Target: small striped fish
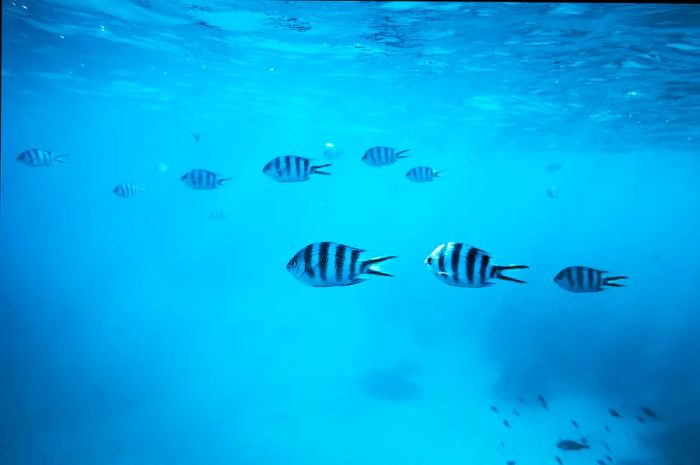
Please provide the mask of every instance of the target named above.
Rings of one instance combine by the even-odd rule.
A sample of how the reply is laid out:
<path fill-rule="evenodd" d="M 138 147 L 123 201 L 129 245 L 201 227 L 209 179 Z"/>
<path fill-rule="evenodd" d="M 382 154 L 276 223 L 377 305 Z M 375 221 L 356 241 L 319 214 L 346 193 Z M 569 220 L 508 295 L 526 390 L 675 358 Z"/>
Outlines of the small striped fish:
<path fill-rule="evenodd" d="M 24 151 L 18 155 L 17 160 L 25 164 L 32 166 L 48 166 L 55 162 L 62 163 L 67 163 L 65 159 L 68 155 L 66 154 L 55 155 L 49 151 L 37 149 L 31 149 Z"/>
<path fill-rule="evenodd" d="M 223 221 L 227 219 L 228 217 L 225 212 L 219 211 L 215 211 L 211 213 L 208 216 L 209 219 L 215 221 Z"/>
<path fill-rule="evenodd" d="M 388 147 L 381 147 L 377 146 L 369 149 L 365 152 L 361 160 L 368 165 L 377 167 L 392 164 L 399 159 L 409 157 L 406 155 L 401 155 L 411 149 L 402 150 L 397 152 L 395 149 Z"/>
<path fill-rule="evenodd" d="M 195 190 L 207 190 L 216 188 L 223 185 L 224 182 L 232 178 L 224 178 L 213 172 L 202 169 L 193 169 L 181 176 L 180 180 Z"/>
<path fill-rule="evenodd" d="M 123 183 L 118 185 L 113 188 L 113 193 L 117 196 L 123 198 L 127 198 L 132 196 L 144 190 L 143 186 L 136 185 L 132 183 Z"/>
<path fill-rule="evenodd" d="M 287 264 L 287 270 L 298 279 L 304 283 L 314 287 L 347 286 L 357 284 L 367 279 L 358 277 L 363 274 L 385 276 L 393 276 L 373 268 L 372 265 L 397 257 L 391 256 L 374 258 L 365 260 L 359 257 L 364 250 L 332 242 L 311 243 L 299 251 Z"/>
<path fill-rule="evenodd" d="M 430 167 L 424 166 L 419 166 L 411 169 L 406 173 L 406 177 L 410 180 L 416 182 L 429 182 L 434 180 L 434 178 L 440 177 L 439 174 L 445 171 L 443 170 L 437 171 Z"/>
<path fill-rule="evenodd" d="M 608 272 L 582 266 L 572 266 L 564 269 L 559 272 L 554 279 L 554 282 L 567 291 L 580 293 L 583 292 L 599 292 L 605 290 L 604 286 L 617 287 L 624 287 L 623 284 L 612 282 L 621 279 L 628 279 L 628 276 L 617 276 L 604 278 L 602 275 Z"/>
<path fill-rule="evenodd" d="M 450 242 L 440 245 L 426 258 L 425 263 L 439 280 L 450 286 L 463 287 L 485 287 L 491 285 L 490 279 L 498 279 L 520 283 L 526 282 L 513 278 L 505 276 L 501 273 L 506 270 L 525 269 L 530 267 L 523 265 L 513 265 L 501 266 L 491 263 L 491 258 L 488 253 L 475 247 L 461 243 Z"/>
<path fill-rule="evenodd" d="M 287 155 L 285 156 L 277 157 L 267 163 L 263 169 L 263 173 L 280 182 L 298 182 L 308 180 L 311 174 L 331 175 L 331 174 L 320 170 L 332 165 L 326 164 L 314 166 L 310 164 L 311 160 L 300 156 Z"/>

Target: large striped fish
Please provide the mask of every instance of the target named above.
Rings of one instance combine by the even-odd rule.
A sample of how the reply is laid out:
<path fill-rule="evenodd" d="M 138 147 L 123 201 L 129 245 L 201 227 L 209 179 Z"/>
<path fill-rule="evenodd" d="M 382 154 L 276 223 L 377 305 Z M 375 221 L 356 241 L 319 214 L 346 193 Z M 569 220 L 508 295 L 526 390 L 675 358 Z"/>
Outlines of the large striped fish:
<path fill-rule="evenodd" d="M 224 181 L 230 180 L 232 178 L 225 178 L 213 172 L 202 169 L 193 169 L 182 175 L 180 178 L 185 184 L 196 190 L 203 190 L 214 189 L 222 185 Z"/>
<path fill-rule="evenodd" d="M 394 148 L 377 146 L 369 149 L 365 152 L 361 160 L 368 165 L 377 167 L 392 164 L 399 159 L 409 157 L 403 154 L 411 149 L 402 150 L 397 152 Z"/>
<path fill-rule="evenodd" d="M 364 250 L 332 242 L 311 243 L 299 251 L 287 264 L 287 270 L 298 279 L 306 284 L 316 287 L 346 286 L 357 284 L 367 279 L 359 277 L 364 274 L 368 275 L 393 276 L 371 267 L 376 264 L 396 257 L 390 256 L 366 259 L 359 257 Z"/>
<path fill-rule="evenodd" d="M 461 243 L 449 242 L 440 245 L 426 258 L 425 263 L 438 279 L 448 285 L 459 287 L 485 287 L 491 285 L 490 280 L 497 279 L 521 283 L 525 282 L 502 274 L 505 270 L 525 269 L 530 267 L 523 265 L 496 265 L 491 262 L 491 256 L 486 252 L 475 247 Z"/>
<path fill-rule="evenodd" d="M 48 166 L 55 162 L 62 163 L 67 163 L 65 159 L 69 154 L 65 154 L 55 155 L 49 151 L 37 149 L 30 149 L 24 151 L 18 155 L 17 160 L 25 164 L 32 166 Z"/>
<path fill-rule="evenodd" d="M 332 165 L 327 164 L 312 166 L 310 159 L 298 156 L 288 155 L 274 158 L 263 167 L 263 173 L 280 182 L 298 182 L 308 180 L 311 174 L 331 175 L 328 173 L 320 170 Z"/>
<path fill-rule="evenodd" d="M 604 278 L 602 275 L 608 272 L 584 266 L 572 266 L 562 270 L 554 277 L 554 282 L 567 291 L 580 293 L 583 292 L 599 292 L 605 290 L 605 286 L 614 287 L 624 287 L 623 284 L 612 282 L 621 279 L 628 279 L 628 276 L 617 276 Z"/>
<path fill-rule="evenodd" d="M 124 183 L 118 185 L 113 188 L 113 193 L 117 196 L 123 198 L 127 198 L 132 196 L 139 192 L 141 192 L 145 189 L 141 186 L 137 185 L 128 182 Z"/>
<path fill-rule="evenodd" d="M 440 173 L 444 172 L 444 170 L 437 171 L 430 167 L 424 166 L 420 166 L 409 169 L 405 176 L 410 180 L 416 182 L 429 182 L 434 180 L 434 178 L 440 177 Z"/>

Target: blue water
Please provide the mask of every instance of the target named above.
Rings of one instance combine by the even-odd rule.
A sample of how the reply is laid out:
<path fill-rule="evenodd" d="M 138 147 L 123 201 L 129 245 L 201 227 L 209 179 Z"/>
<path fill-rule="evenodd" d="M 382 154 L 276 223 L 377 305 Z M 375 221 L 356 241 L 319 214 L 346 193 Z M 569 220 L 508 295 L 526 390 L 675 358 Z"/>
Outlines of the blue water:
<path fill-rule="evenodd" d="M 104 465 L 201 464 L 387 465 L 532 464 L 595 465 L 597 460 L 620 465 L 700 465 L 700 285 L 700 8 L 692 5 L 158 1 L 140 0 L 2 1 L 2 143 L 0 267 L 0 464 Z M 286 263 L 305 245 L 328 240 L 366 249 L 368 256 L 398 255 L 380 266 L 394 277 L 371 276 L 359 285 L 324 288 L 307 286 L 286 271 Z M 450 287 L 433 277 L 423 262 L 436 245 L 452 240 L 490 251 L 497 263 L 530 265 L 516 274 L 528 284 L 499 281 L 484 289 Z M 581 264 L 629 276 L 625 287 L 581 295 L 564 291 L 552 281 L 559 269 Z M 306 182 L 279 183 L 261 172 L 267 161 L 287 153 L 313 158 L 316 164 L 332 163 L 331 176 L 314 175 Z M 215 190 L 195 191 L 178 179 L 192 168 L 206 168 L 233 179 Z M 409 149 L 410 156 L 386 167 L 369 167 L 359 159 L 373 145 Z M 29 167 L 16 157 L 32 147 L 70 156 L 65 163 Z M 421 185 L 407 180 L 405 171 L 420 164 L 446 170 L 443 178 Z M 585 439 L 591 449 L 574 452 L 557 449 L 558 439 Z M 111 191 L 121 182 L 142 186 L 143 191 L 122 199 Z M 662 419 L 637 420 L 643 406 L 651 407 Z M 323 154 L 327 142 L 338 150 L 332 160 Z"/>

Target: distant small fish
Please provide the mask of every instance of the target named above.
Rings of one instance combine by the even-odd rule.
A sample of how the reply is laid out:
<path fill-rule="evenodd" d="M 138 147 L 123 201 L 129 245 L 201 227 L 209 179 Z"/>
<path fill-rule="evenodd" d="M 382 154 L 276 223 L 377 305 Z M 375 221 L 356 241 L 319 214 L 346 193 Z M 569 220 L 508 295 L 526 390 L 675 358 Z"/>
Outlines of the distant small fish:
<path fill-rule="evenodd" d="M 221 211 L 215 211 L 211 213 L 208 216 L 209 219 L 215 221 L 223 221 L 227 219 L 228 217 L 229 216 L 225 213 Z"/>
<path fill-rule="evenodd" d="M 112 192 L 117 196 L 122 198 L 126 198 L 131 197 L 136 194 L 143 191 L 145 189 L 141 186 L 137 185 L 128 182 L 124 183 L 118 185 L 113 188 Z"/>
<path fill-rule="evenodd" d="M 506 419 L 504 419 L 503 422 L 504 426 L 508 428 L 510 427 L 509 421 Z"/>
<path fill-rule="evenodd" d="M 611 416 L 618 418 L 621 418 L 621 416 L 619 412 L 618 412 L 614 409 L 608 409 L 609 412 Z"/>
<path fill-rule="evenodd" d="M 327 142 L 324 147 L 323 156 L 329 159 L 336 159 L 342 156 L 343 152 L 343 150 L 338 149 L 333 143 L 329 142 Z"/>
<path fill-rule="evenodd" d="M 395 258 L 395 256 L 387 256 L 368 259 L 362 259 L 360 255 L 364 250 L 332 242 L 320 242 L 309 244 L 297 252 L 287 264 L 287 270 L 296 278 L 306 284 L 316 287 L 347 286 L 357 284 L 367 280 L 359 276 L 365 274 L 391 277 L 391 275 L 374 268 L 373 265 Z"/>
<path fill-rule="evenodd" d="M 68 163 L 65 159 L 69 154 L 65 154 L 55 155 L 49 151 L 37 149 L 30 149 L 22 152 L 18 155 L 17 160 L 27 165 L 34 166 L 48 166 L 54 163 Z"/>
<path fill-rule="evenodd" d="M 493 405 L 490 408 L 493 412 L 498 413 L 499 411 L 497 407 Z"/>
<path fill-rule="evenodd" d="M 582 438 L 581 438 L 580 442 L 584 444 L 588 444 L 588 440 L 584 437 Z"/>
<path fill-rule="evenodd" d="M 576 451 L 584 449 L 588 449 L 591 447 L 587 444 L 578 442 L 571 440 L 560 440 L 556 445 L 557 448 L 567 451 Z"/>
<path fill-rule="evenodd" d="M 551 162 L 553 163 L 549 163 L 546 167 L 546 171 L 551 173 L 552 172 L 556 172 L 562 169 L 563 165 L 556 162 Z"/>
<path fill-rule="evenodd" d="M 200 133 L 198 132 L 191 132 L 192 136 L 195 141 L 195 142 L 199 143 L 200 139 Z"/>
<path fill-rule="evenodd" d="M 605 290 L 605 286 L 614 287 L 623 287 L 625 285 L 613 282 L 622 279 L 628 279 L 628 276 L 616 276 L 604 278 L 603 274 L 608 272 L 584 266 L 572 266 L 562 270 L 554 277 L 554 282 L 566 291 L 578 293 L 589 292 L 599 292 Z"/>
<path fill-rule="evenodd" d="M 165 173 L 168 169 L 168 165 L 166 163 L 160 162 L 155 165 L 154 165 L 153 169 L 161 173 Z"/>
<path fill-rule="evenodd" d="M 599 459 L 598 458 L 597 463 L 599 465 L 606 465 L 604 461 Z"/>
<path fill-rule="evenodd" d="M 425 259 L 424 263 L 439 280 L 450 286 L 473 288 L 480 288 L 490 286 L 492 278 L 519 283 L 525 282 L 502 274 L 508 270 L 525 269 L 530 267 L 523 265 L 496 265 L 492 263 L 490 254 L 475 247 L 462 243 L 448 242 L 440 245 Z"/>
<path fill-rule="evenodd" d="M 514 409 L 513 410 L 513 414 L 518 417 L 522 416 L 521 415 L 518 410 Z"/>
<path fill-rule="evenodd" d="M 563 462 L 561 458 L 557 456 L 555 456 L 555 458 L 556 460 L 559 465 L 563 465 Z"/>
<path fill-rule="evenodd" d="M 216 173 L 202 169 L 193 169 L 181 176 L 180 180 L 195 190 L 210 190 L 222 186 L 224 182 L 231 179 L 222 177 Z"/>
<path fill-rule="evenodd" d="M 299 182 L 308 180 L 311 174 L 330 175 L 330 173 L 321 170 L 332 165 L 330 164 L 325 164 L 314 166 L 311 165 L 311 160 L 300 156 L 287 155 L 274 158 L 265 165 L 263 169 L 263 173 L 275 180 L 281 182 Z"/>
<path fill-rule="evenodd" d="M 524 405 L 525 403 L 525 399 L 521 396 L 518 397 L 520 403 Z"/>
<path fill-rule="evenodd" d="M 547 196 L 550 198 L 555 199 L 559 198 L 559 193 L 560 193 L 559 189 L 553 186 L 550 186 L 547 190 Z"/>
<path fill-rule="evenodd" d="M 611 451 L 610 447 L 608 443 L 604 443 L 604 445 L 607 451 Z"/>
<path fill-rule="evenodd" d="M 516 462 L 512 460 L 508 461 L 507 460 L 506 465 L 516 465 Z"/>
<path fill-rule="evenodd" d="M 608 425 L 605 425 L 605 429 L 607 432 L 611 432 L 611 430 Z"/>
<path fill-rule="evenodd" d="M 410 169 L 405 175 L 409 180 L 419 183 L 430 182 L 436 178 L 440 177 L 440 173 L 442 173 L 446 170 L 437 171 L 430 167 L 424 166 L 419 166 Z"/>
<path fill-rule="evenodd" d="M 611 456 L 610 455 L 606 455 L 606 457 L 605 457 L 608 462 L 612 462 L 613 460 Z"/>
<path fill-rule="evenodd" d="M 651 418 L 655 419 L 659 419 L 659 418 L 658 414 L 648 407 L 642 407 L 641 410 L 644 414 Z"/>
<path fill-rule="evenodd" d="M 503 440 L 501 440 L 499 446 L 499 450 L 503 449 L 505 448 L 505 444 Z"/>
<path fill-rule="evenodd" d="M 403 154 L 411 149 L 402 150 L 397 152 L 394 148 L 377 146 L 371 148 L 366 151 L 361 159 L 366 165 L 377 167 L 389 165 L 394 163 L 399 159 L 409 157 Z"/>
<path fill-rule="evenodd" d="M 538 399 L 540 402 L 544 409 L 548 409 L 548 404 L 544 397 L 542 395 L 538 395 Z"/>
<path fill-rule="evenodd" d="M 572 425 L 576 428 L 579 428 L 579 424 L 574 420 L 571 421 Z"/>

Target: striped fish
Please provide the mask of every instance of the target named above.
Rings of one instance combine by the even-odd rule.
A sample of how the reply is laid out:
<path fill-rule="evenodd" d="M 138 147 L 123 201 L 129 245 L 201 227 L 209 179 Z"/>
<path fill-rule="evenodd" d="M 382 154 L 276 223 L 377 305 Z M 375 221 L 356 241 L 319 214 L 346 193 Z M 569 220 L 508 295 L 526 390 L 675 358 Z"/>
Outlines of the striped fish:
<path fill-rule="evenodd" d="M 491 262 L 491 256 L 486 252 L 475 247 L 461 243 L 449 242 L 440 245 L 426 258 L 425 263 L 438 279 L 448 285 L 459 287 L 485 287 L 491 285 L 490 279 L 498 279 L 520 283 L 526 282 L 501 274 L 504 270 L 525 269 L 530 267 L 523 265 L 510 265 L 504 266 L 496 265 Z"/>
<path fill-rule="evenodd" d="M 230 178 L 224 178 L 213 172 L 202 169 L 193 169 L 181 176 L 181 180 L 187 185 L 196 190 L 208 190 L 216 188 L 223 185 L 223 182 L 232 179 Z"/>
<path fill-rule="evenodd" d="M 310 159 L 298 156 L 287 155 L 285 156 L 277 157 L 267 163 L 263 169 L 263 173 L 280 182 L 298 182 L 308 180 L 311 174 L 331 175 L 331 174 L 320 170 L 332 165 L 327 164 L 312 166 Z"/>
<path fill-rule="evenodd" d="M 222 221 L 227 220 L 228 216 L 225 212 L 219 211 L 214 211 L 208 215 L 208 218 L 213 221 Z"/>
<path fill-rule="evenodd" d="M 117 196 L 123 198 L 127 198 L 132 196 L 139 192 L 141 192 L 145 189 L 141 186 L 131 183 L 127 183 L 123 183 L 118 185 L 113 188 L 113 193 Z"/>
<path fill-rule="evenodd" d="M 299 251 L 287 264 L 287 270 L 298 279 L 306 284 L 315 287 L 345 286 L 357 284 L 367 279 L 358 277 L 363 274 L 385 276 L 393 276 L 373 268 L 372 265 L 397 257 L 391 256 L 374 258 L 365 260 L 359 257 L 364 250 L 332 242 L 311 243 Z"/>
<path fill-rule="evenodd" d="M 37 149 L 30 149 L 24 151 L 18 155 L 17 160 L 25 164 L 32 166 L 48 166 L 55 162 L 62 163 L 67 163 L 65 159 L 69 154 L 65 154 L 55 155 L 49 151 Z"/>
<path fill-rule="evenodd" d="M 621 279 L 628 279 L 628 276 L 617 276 L 604 278 L 602 275 L 608 272 L 584 266 L 572 266 L 562 270 L 554 277 L 554 282 L 567 291 L 579 293 L 584 292 L 599 292 L 605 290 L 604 286 L 617 287 L 624 287 L 623 284 L 612 282 Z"/>
<path fill-rule="evenodd" d="M 368 165 L 377 167 L 392 164 L 399 159 L 409 157 L 406 155 L 401 155 L 411 149 L 402 150 L 397 152 L 395 149 L 388 147 L 381 147 L 377 146 L 369 149 L 365 152 L 361 160 Z"/>
<path fill-rule="evenodd" d="M 416 182 L 429 182 L 435 180 L 433 179 L 439 177 L 440 173 L 444 172 L 444 170 L 437 171 L 430 167 L 424 166 L 420 166 L 412 168 L 406 173 L 406 177 L 410 180 Z"/>

